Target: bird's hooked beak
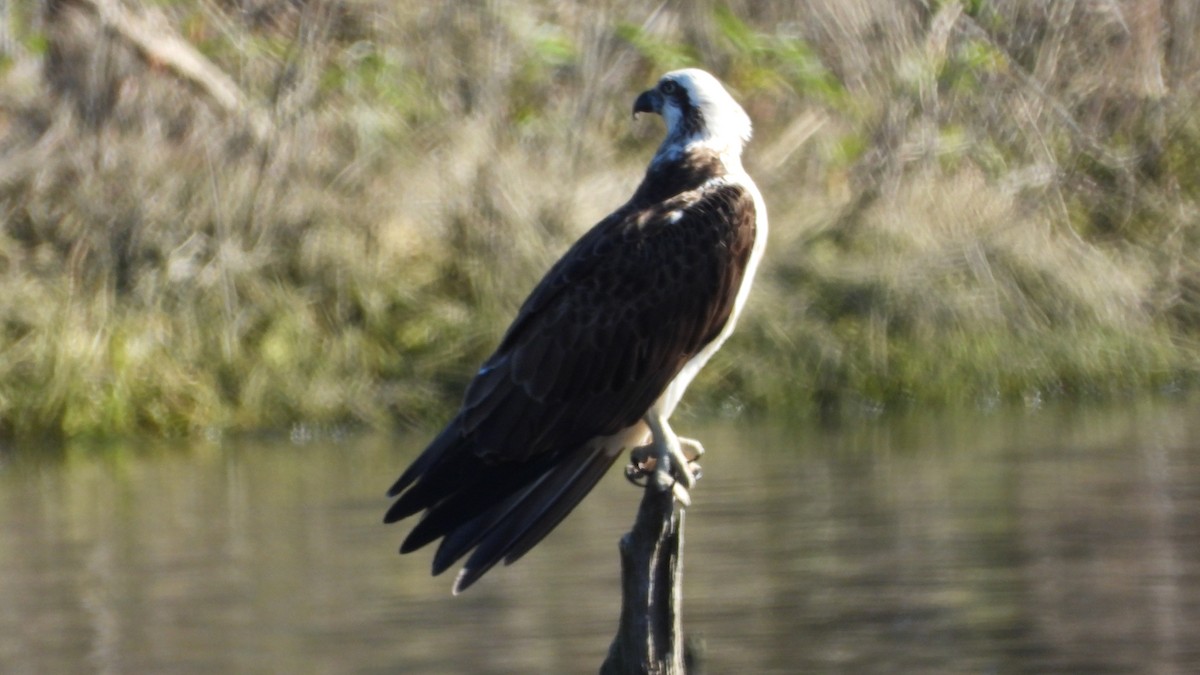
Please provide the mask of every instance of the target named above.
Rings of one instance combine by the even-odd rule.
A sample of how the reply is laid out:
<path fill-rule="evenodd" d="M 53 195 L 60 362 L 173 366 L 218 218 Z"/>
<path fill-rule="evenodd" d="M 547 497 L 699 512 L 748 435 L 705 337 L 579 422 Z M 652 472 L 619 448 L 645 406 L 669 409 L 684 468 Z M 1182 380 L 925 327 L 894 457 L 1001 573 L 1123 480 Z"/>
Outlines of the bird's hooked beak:
<path fill-rule="evenodd" d="M 661 114 L 663 101 L 662 94 L 656 89 L 650 89 L 640 94 L 635 101 L 632 115 L 635 120 L 639 113 L 650 113 Z"/>

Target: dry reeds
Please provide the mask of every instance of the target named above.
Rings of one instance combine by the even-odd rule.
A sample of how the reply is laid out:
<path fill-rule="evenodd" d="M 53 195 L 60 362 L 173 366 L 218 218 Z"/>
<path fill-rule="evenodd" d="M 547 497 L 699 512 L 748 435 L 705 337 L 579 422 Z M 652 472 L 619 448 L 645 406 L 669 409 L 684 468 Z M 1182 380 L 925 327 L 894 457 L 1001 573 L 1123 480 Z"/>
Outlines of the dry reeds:
<path fill-rule="evenodd" d="M 420 422 L 454 404 L 461 387 L 540 273 L 576 236 L 628 196 L 660 131 L 650 122 L 629 123 L 627 102 L 664 69 L 696 63 L 728 80 L 757 123 L 747 162 L 771 208 L 773 242 L 740 336 L 703 376 L 695 400 L 722 407 L 791 410 L 858 402 L 874 408 L 910 401 L 955 403 L 1105 394 L 1184 383 L 1197 372 L 1195 331 L 1200 324 L 1199 127 L 1194 119 L 1197 17 L 1170 3 L 879 3 L 863 0 L 787 6 L 740 2 L 649 8 L 617 1 L 582 7 L 537 2 L 448 4 L 339 2 L 167 5 L 157 26 L 177 32 L 238 83 L 267 126 L 224 110 L 99 23 L 91 2 L 60 1 L 39 18 L 10 11 L 3 20 L 0 138 L 0 434 L 177 433 L 314 424 Z M 140 2 L 119 6 L 149 17 Z"/>

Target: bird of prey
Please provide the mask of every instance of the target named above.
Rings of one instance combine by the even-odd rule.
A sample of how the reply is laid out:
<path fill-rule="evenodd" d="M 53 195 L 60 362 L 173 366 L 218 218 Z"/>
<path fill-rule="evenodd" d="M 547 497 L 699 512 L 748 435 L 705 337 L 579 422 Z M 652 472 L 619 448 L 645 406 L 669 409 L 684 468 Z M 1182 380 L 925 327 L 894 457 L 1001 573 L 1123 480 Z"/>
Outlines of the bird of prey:
<path fill-rule="evenodd" d="M 732 332 L 767 242 L 767 216 L 760 192 L 742 167 L 741 154 L 752 133 L 750 118 L 716 78 L 701 69 L 669 72 L 635 100 L 632 113 L 659 113 L 667 133 L 631 199 L 584 234 L 545 275 L 526 300 L 495 351 L 470 382 L 460 410 L 392 486 L 387 495 L 396 498 L 384 518 L 388 524 L 424 512 L 399 549 L 405 554 L 442 538 L 432 563 L 435 576 L 471 552 L 454 585 L 454 594 L 463 591 L 501 560 L 510 565 L 537 544 L 580 502 L 624 451 L 639 449 L 653 481 L 686 505 L 695 478 L 688 464 L 702 452 L 699 442 L 678 437 L 667 422 L 691 381 Z"/>

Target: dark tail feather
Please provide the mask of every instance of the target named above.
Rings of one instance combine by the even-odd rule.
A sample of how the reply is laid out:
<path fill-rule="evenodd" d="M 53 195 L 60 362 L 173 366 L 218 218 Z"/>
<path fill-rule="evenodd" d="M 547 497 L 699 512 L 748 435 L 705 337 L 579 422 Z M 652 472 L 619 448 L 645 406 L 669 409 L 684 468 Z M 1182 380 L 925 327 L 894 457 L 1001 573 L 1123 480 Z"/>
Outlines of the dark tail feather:
<path fill-rule="evenodd" d="M 388 495 L 400 497 L 389 508 L 384 518 L 384 523 L 393 523 L 408 517 L 424 509 L 432 507 L 448 493 L 452 493 L 462 488 L 462 484 L 455 484 L 455 478 L 461 475 L 474 476 L 480 472 L 471 470 L 472 463 L 479 463 L 478 459 L 465 452 L 458 452 L 456 456 L 439 458 L 418 474 L 419 479 L 416 483 L 404 488 L 404 492 Z M 414 462 L 414 467 L 423 462 L 426 457 L 422 456 Z"/>
<path fill-rule="evenodd" d="M 403 502 L 412 493 L 419 491 L 446 496 L 434 502 L 422 495 L 412 501 L 408 508 L 427 508 L 426 513 L 405 539 L 401 548 L 402 553 L 413 551 L 491 512 L 512 495 L 537 482 L 540 476 L 547 472 L 546 463 L 494 465 L 484 468 L 483 462 L 472 457 L 461 467 L 455 466 L 449 475 L 449 481 L 454 483 L 451 488 L 440 484 L 446 482 L 440 472 L 424 478 L 402 497 Z M 425 491 L 425 481 L 439 485 Z"/>
<path fill-rule="evenodd" d="M 591 490 L 620 453 L 610 455 L 601 448 L 595 448 L 588 452 L 583 452 L 548 472 L 502 515 L 497 517 L 493 526 L 474 534 L 479 543 L 456 580 L 453 591 L 457 594 L 467 589 L 500 561 L 512 562 L 528 551 L 549 533 Z"/>
<path fill-rule="evenodd" d="M 450 448 L 461 440 L 461 430 L 460 421 L 456 418 L 437 436 L 421 454 L 403 473 L 387 492 L 387 497 L 394 497 L 398 495 L 418 478 L 429 472 L 432 467 L 443 462 L 449 457 L 459 455 Z"/>
<path fill-rule="evenodd" d="M 619 455 L 619 452 L 607 459 L 601 454 L 589 462 L 557 499 L 547 507 L 540 517 L 508 548 L 504 558 L 504 564 L 508 565 L 517 561 L 543 539 L 586 497 L 608 470 Z"/>
<path fill-rule="evenodd" d="M 490 464 L 479 457 L 471 440 L 462 437 L 460 420 L 456 418 L 405 471 L 387 495 L 398 498 L 385 513 L 384 523 L 393 523 L 425 510 L 424 516 L 407 538 L 401 552 L 413 551 L 447 533 L 458 523 L 465 523 L 534 480 L 538 474 L 546 470 L 545 464 Z"/>
<path fill-rule="evenodd" d="M 444 537 L 434 557 L 432 565 L 432 574 L 436 576 L 442 573 L 478 544 L 480 540 L 518 505 L 537 486 L 534 484 L 513 495 L 487 512 L 456 528 Z"/>

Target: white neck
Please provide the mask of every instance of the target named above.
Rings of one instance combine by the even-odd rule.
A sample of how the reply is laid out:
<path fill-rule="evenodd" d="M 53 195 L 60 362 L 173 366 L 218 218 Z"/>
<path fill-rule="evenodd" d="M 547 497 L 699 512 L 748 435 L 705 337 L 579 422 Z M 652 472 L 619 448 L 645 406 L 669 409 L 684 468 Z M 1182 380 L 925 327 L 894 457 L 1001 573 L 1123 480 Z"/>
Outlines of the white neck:
<path fill-rule="evenodd" d="M 717 155 L 729 173 L 744 173 L 741 162 L 742 142 L 739 138 L 731 142 L 727 139 L 721 139 L 706 133 L 701 133 L 682 138 L 670 134 L 661 144 L 651 162 L 651 166 L 679 160 L 688 154 L 699 151 L 706 150 Z"/>

